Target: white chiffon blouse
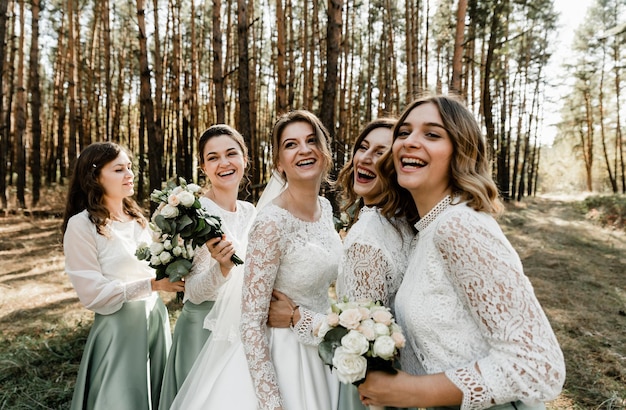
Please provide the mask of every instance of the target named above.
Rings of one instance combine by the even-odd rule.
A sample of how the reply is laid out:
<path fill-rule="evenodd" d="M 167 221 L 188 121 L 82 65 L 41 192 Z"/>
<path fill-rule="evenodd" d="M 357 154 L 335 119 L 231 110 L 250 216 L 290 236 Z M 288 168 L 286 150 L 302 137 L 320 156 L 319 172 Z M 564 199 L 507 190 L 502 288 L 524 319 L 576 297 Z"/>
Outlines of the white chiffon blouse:
<path fill-rule="evenodd" d="M 416 224 L 418 239 L 402 284 L 397 294 L 395 304 L 397 318 L 405 333 L 407 344 L 401 353 L 402 369 L 414 374 L 432 374 L 442 372 L 463 392 L 462 409 L 484 409 L 493 405 L 519 400 L 531 404 L 553 400 L 561 392 L 565 377 L 565 368 L 563 355 L 551 326 L 534 293 L 533 287 L 524 273 L 519 257 L 492 216 L 472 209 L 465 203 L 450 204 L 450 196 L 446 198 Z"/>
<path fill-rule="evenodd" d="M 109 237 L 99 234 L 96 229 L 96 225 L 90 221 L 87 209 L 69 218 L 63 241 L 65 258 L 65 269 L 82 304 L 89 310 L 105 315 L 117 312 L 125 302 L 151 297 L 156 301 L 157 293 L 152 291 L 151 281 L 155 276 L 154 270 L 149 266 L 147 261 L 140 261 L 134 254 L 140 242 L 150 243 L 151 237 L 149 227 L 144 228 L 135 220 L 124 222 L 110 221 L 104 229 L 108 230 Z"/>

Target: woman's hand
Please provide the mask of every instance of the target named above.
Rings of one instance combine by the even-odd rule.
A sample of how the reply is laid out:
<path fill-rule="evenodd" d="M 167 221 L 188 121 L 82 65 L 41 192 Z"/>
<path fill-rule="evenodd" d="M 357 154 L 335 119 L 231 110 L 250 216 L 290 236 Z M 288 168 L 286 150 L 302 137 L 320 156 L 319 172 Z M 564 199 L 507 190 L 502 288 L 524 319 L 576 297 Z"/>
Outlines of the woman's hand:
<path fill-rule="evenodd" d="M 221 270 L 224 277 L 228 276 L 229 272 L 236 265 L 231 261 L 231 257 L 235 254 L 236 251 L 233 246 L 232 242 L 226 240 L 226 236 L 222 234 L 222 237 L 212 238 L 205 243 L 211 255 L 220 265 Z"/>
<path fill-rule="evenodd" d="M 400 371 L 394 375 L 379 371 L 368 371 L 364 382 L 358 386 L 360 398 L 364 405 L 395 406 L 393 407 L 407 408 L 411 407 L 424 408 L 446 406 L 457 406 L 461 404 L 463 397 L 462 392 L 442 373 L 426 375 L 413 375 Z"/>
<path fill-rule="evenodd" d="M 152 290 L 154 291 L 177 292 L 184 292 L 184 281 L 180 280 L 175 282 L 170 282 L 169 278 L 163 278 L 159 280 L 153 279 L 151 280 Z"/>
<path fill-rule="evenodd" d="M 272 294 L 272 299 L 269 307 L 267 324 L 269 327 L 282 328 L 287 328 L 298 322 L 300 319 L 299 307 L 287 296 L 280 291 L 274 290 Z"/>

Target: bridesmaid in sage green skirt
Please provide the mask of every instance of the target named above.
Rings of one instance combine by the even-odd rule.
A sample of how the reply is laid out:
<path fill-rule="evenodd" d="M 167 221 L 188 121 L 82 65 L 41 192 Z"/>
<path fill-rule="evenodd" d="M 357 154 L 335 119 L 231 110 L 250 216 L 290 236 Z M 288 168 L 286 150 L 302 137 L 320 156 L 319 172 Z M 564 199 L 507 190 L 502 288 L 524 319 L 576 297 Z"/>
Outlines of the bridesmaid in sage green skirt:
<path fill-rule="evenodd" d="M 238 256 L 243 257 L 246 249 L 248 232 L 256 214 L 255 207 L 249 202 L 237 200 L 238 195 L 248 162 L 247 147 L 241 134 L 230 126 L 219 124 L 210 127 L 202 134 L 198 142 L 199 161 L 202 170 L 208 180 L 209 188 L 200 199 L 201 206 L 210 214 L 221 218 L 225 238 L 212 239 L 196 251 L 190 273 L 185 278 L 185 292 L 183 309 L 176 322 L 172 345 L 166 367 L 164 380 L 161 392 L 160 409 L 168 410 L 210 334 L 211 320 L 207 318 L 224 283 L 229 280 L 231 271 L 234 265 L 230 259 L 236 250 Z"/>
<path fill-rule="evenodd" d="M 184 290 L 184 282 L 170 282 L 166 279 L 156 281 L 154 271 L 146 261 L 141 261 L 134 255 L 139 243 L 151 241 L 151 236 L 141 209 L 131 197 L 134 193 L 132 163 L 128 153 L 118 145 L 110 142 L 102 142 L 89 145 L 81 152 L 73 170 L 62 228 L 64 235 L 65 269 L 83 305 L 96 315 L 86 343 L 76 381 L 71 409 L 120 409 L 137 410 L 157 408 L 165 364 L 171 336 L 167 310 L 156 291 L 178 292 Z"/>

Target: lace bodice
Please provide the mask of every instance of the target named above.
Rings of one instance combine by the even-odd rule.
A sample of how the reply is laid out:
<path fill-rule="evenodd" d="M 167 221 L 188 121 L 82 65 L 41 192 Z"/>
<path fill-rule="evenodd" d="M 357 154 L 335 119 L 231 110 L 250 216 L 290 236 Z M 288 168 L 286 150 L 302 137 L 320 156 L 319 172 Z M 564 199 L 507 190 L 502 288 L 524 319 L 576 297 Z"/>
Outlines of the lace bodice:
<path fill-rule="evenodd" d="M 555 398 L 561 390 L 565 376 L 563 355 L 546 316 L 536 298 L 531 284 L 523 272 L 521 261 L 496 222 L 490 215 L 474 211 L 464 203 L 450 205 L 447 198 L 417 224 L 418 238 L 403 282 L 398 292 L 395 303 L 397 318 L 407 337 L 407 346 L 401 354 L 402 369 L 414 374 L 443 372 L 463 393 L 462 409 L 482 409 L 497 404 L 519 400 L 529 403 L 548 401 Z"/>
<path fill-rule="evenodd" d="M 391 222 L 381 215 L 379 209 L 375 207 L 362 207 L 357 222 L 351 227 L 346 236 L 343 243 L 344 253 L 340 264 L 337 282 L 337 294 L 340 300 L 346 297 L 350 300 L 380 300 L 386 306 L 393 307 L 393 300 L 402 280 L 406 267 L 412 239 L 414 235 L 406 220 L 395 220 Z"/>
<path fill-rule="evenodd" d="M 198 304 L 208 300 L 216 300 L 219 289 L 228 279 L 231 275 L 225 278 L 222 274 L 219 263 L 211 257 L 210 251 L 205 245 L 196 249 L 190 272 L 185 278 L 185 292 L 184 301 L 189 300 L 194 303 Z M 243 259 L 245 255 L 248 231 L 256 215 L 256 210 L 251 203 L 237 200 L 237 208 L 235 212 L 226 211 L 208 198 L 203 196 L 199 199 L 202 206 L 209 214 L 219 216 L 222 221 L 222 227 L 227 239 L 234 244 L 237 255 Z"/>
<path fill-rule="evenodd" d="M 298 219 L 285 210 L 273 204 L 269 204 L 261 210 L 250 231 L 242 299 L 241 337 L 258 400 L 260 409 L 271 409 L 280 408 L 282 404 L 272 359 L 277 360 L 281 358 L 270 358 L 266 325 L 271 294 L 274 288 L 286 294 L 298 305 L 315 312 L 325 311 L 328 305 L 328 289 L 331 282 L 336 279 L 338 265 L 341 252 L 341 242 L 339 236 L 334 229 L 331 205 L 327 199 L 320 197 L 322 208 L 322 215 L 318 221 L 308 222 Z"/>
<path fill-rule="evenodd" d="M 122 222 L 112 221 L 107 225 L 108 237 L 98 233 L 95 226 L 89 219 L 88 211 L 84 210 L 69 219 L 64 238 L 65 269 L 82 304 L 89 310 L 105 315 L 117 312 L 126 301 L 138 300 L 152 296 L 152 302 L 156 301 L 156 293 L 152 293 L 151 280 L 154 276 L 154 269 L 150 268 L 147 261 L 140 261 L 134 254 L 140 242 L 150 243 L 151 239 L 149 228 L 143 228 L 137 221 Z"/>

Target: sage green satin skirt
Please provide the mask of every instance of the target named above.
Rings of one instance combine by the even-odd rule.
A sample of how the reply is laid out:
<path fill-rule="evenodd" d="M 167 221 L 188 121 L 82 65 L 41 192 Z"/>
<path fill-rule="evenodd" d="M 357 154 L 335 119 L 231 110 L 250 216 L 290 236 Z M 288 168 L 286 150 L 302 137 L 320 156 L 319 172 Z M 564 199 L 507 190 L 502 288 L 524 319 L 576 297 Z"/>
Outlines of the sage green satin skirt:
<path fill-rule="evenodd" d="M 126 302 L 120 310 L 110 315 L 95 314 L 93 325 L 88 336 L 78 373 L 71 405 L 71 409 L 106 410 L 144 410 L 157 409 L 166 360 L 171 341 L 171 334 L 167 309 L 160 298 L 156 298 L 156 302 L 148 313 L 152 300 Z"/>
<path fill-rule="evenodd" d="M 159 409 L 168 410 L 209 336 L 211 332 L 203 327 L 205 318 L 214 305 L 214 301 L 206 301 L 200 304 L 195 304 L 189 301 L 186 301 L 176 322 L 171 349 L 168 357 L 161 394 Z"/>

